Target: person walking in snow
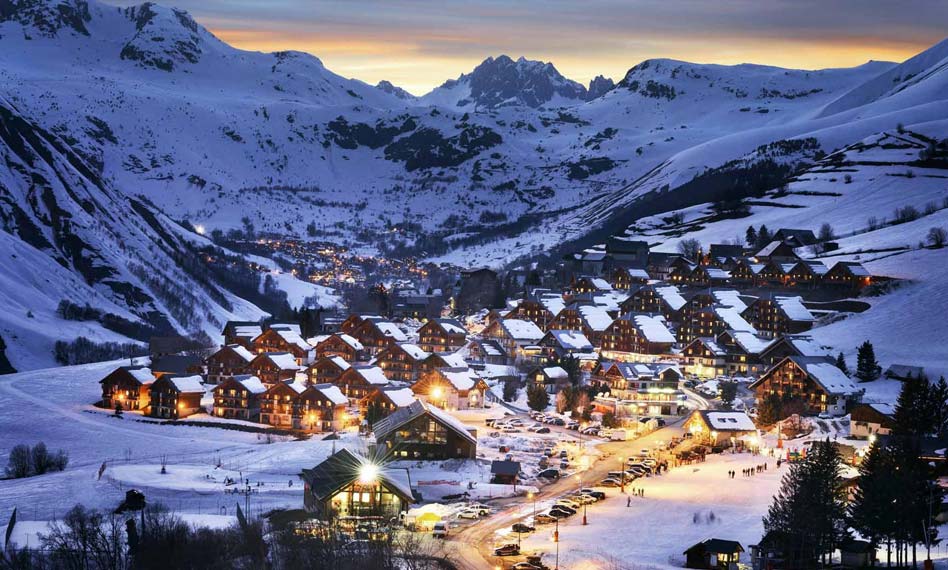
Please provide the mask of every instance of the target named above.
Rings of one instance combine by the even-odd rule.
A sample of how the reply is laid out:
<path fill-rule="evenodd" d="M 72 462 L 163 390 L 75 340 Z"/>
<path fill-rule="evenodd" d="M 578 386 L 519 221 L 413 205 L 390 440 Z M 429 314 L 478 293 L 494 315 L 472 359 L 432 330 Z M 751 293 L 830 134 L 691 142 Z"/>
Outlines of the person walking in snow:
<path fill-rule="evenodd" d="M 631 497 L 627 497 L 627 508 L 631 506 Z"/>

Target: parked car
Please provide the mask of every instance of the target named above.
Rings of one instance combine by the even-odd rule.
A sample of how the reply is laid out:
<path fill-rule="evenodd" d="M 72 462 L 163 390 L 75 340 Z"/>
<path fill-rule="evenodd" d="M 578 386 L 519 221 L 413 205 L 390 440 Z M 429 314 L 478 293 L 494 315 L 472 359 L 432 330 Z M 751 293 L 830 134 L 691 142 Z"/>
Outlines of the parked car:
<path fill-rule="evenodd" d="M 666 425 L 666 421 L 662 418 L 655 418 L 658 426 L 661 427 L 665 427 Z"/>
<path fill-rule="evenodd" d="M 572 510 L 565 507 L 560 507 L 556 506 L 549 509 L 549 514 L 557 518 L 567 518 L 575 514 L 575 511 Z"/>
<path fill-rule="evenodd" d="M 545 469 L 549 467 L 549 461 L 547 457 L 541 457 L 538 462 L 538 466 L 542 469 Z"/>
<path fill-rule="evenodd" d="M 528 562 L 522 561 L 514 564 L 510 567 L 513 570 L 542 570 L 542 567 L 530 563 Z"/>
<path fill-rule="evenodd" d="M 558 456 L 562 459 L 568 459 L 568 452 L 565 450 L 561 450 Z"/>
<path fill-rule="evenodd" d="M 550 428 L 545 426 L 542 426 L 533 431 L 538 434 L 547 434 L 551 432 Z"/>
<path fill-rule="evenodd" d="M 553 418 L 552 424 L 559 426 L 565 426 L 566 422 L 564 419 L 560 418 Z"/>
<path fill-rule="evenodd" d="M 553 480 L 558 480 L 560 477 L 560 471 L 554 468 L 549 469 L 545 469 L 537 474 L 538 479 L 539 478 Z"/>
<path fill-rule="evenodd" d="M 599 485 L 606 487 L 619 487 L 620 483 L 617 479 L 611 478 L 606 478 L 601 481 Z"/>
<path fill-rule="evenodd" d="M 564 506 L 573 510 L 577 510 L 581 505 L 575 502 L 568 499 L 561 499 L 563 498 L 557 500 L 554 504 L 557 506 Z"/>
<path fill-rule="evenodd" d="M 466 510 L 473 510 L 478 513 L 479 516 L 487 516 L 491 514 L 490 508 L 486 505 L 477 503 L 474 503 L 467 506 Z"/>
<path fill-rule="evenodd" d="M 530 533 L 536 531 L 535 527 L 533 527 L 523 523 L 515 523 L 512 527 L 512 531 L 516 533 Z"/>
<path fill-rule="evenodd" d="M 538 513 L 534 519 L 534 524 L 550 524 L 554 523 L 557 519 L 551 515 L 543 513 Z"/>
<path fill-rule="evenodd" d="M 549 447 L 544 450 L 543 454 L 547 457 L 552 457 L 554 454 L 554 449 L 551 447 Z"/>
<path fill-rule="evenodd" d="M 599 500 L 603 500 L 606 498 L 606 494 L 603 492 L 588 488 L 584 488 L 579 491 L 583 494 L 587 494 L 593 496 Z"/>
<path fill-rule="evenodd" d="M 432 536 L 435 538 L 446 538 L 448 534 L 448 527 L 447 522 L 443 521 L 435 522 L 432 532 Z"/>
<path fill-rule="evenodd" d="M 597 502 L 597 499 L 590 495 L 580 494 L 574 494 L 569 497 L 569 500 L 577 502 L 582 505 L 586 505 L 591 504 Z"/>
<path fill-rule="evenodd" d="M 575 421 L 571 421 L 566 424 L 567 429 L 574 430 L 578 430 L 580 425 L 579 422 Z"/>
<path fill-rule="evenodd" d="M 562 470 L 568 470 L 570 465 L 568 460 L 561 460 L 560 465 L 560 469 Z"/>
<path fill-rule="evenodd" d="M 464 509 L 457 514 L 457 518 L 462 519 L 476 519 L 480 518 L 480 514 L 477 510 L 473 509 Z"/>
<path fill-rule="evenodd" d="M 507 544 L 502 546 L 495 549 L 494 552 L 494 556 L 512 556 L 519 555 L 520 549 L 518 545 L 514 544 Z"/>

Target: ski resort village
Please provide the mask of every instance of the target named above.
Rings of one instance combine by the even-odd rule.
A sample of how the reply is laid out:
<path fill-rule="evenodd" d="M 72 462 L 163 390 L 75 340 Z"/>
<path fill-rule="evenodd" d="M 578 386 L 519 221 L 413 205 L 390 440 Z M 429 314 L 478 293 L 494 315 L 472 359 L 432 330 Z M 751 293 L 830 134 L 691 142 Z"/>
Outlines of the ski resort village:
<path fill-rule="evenodd" d="M 599 74 L 586 85 L 567 79 L 550 63 L 497 55 L 417 96 L 387 80 L 370 83 L 337 75 L 308 52 L 238 49 L 255 2 L 234 9 L 90 0 L 0 0 L 0 569 L 136 570 L 140 569 L 583 570 L 785 570 L 886 568 L 948 569 L 948 150 L 948 39 L 891 61 L 813 70 L 637 58 L 616 81 Z M 479 0 L 478 27 L 498 16 Z M 336 35 L 332 56 L 358 45 Z M 350 8 L 313 2 L 321 16 Z"/>

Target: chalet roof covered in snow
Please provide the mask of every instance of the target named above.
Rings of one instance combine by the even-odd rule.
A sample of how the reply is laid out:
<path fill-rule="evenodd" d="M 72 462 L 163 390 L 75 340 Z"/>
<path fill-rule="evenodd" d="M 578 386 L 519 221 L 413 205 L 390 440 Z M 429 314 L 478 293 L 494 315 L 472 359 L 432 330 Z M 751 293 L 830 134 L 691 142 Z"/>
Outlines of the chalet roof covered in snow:
<path fill-rule="evenodd" d="M 304 339 L 300 336 L 297 326 L 297 330 L 287 329 L 274 329 L 281 338 L 290 345 L 293 345 L 305 351 L 311 350 L 312 346 Z"/>
<path fill-rule="evenodd" d="M 725 280 L 730 278 L 730 273 L 727 271 L 719 268 L 707 267 L 706 271 L 710 279 Z"/>
<path fill-rule="evenodd" d="M 276 353 L 265 353 L 264 356 L 270 360 L 275 365 L 282 370 L 299 370 L 303 367 L 297 364 L 296 360 L 292 354 L 285 352 L 280 352 Z"/>
<path fill-rule="evenodd" d="M 398 342 L 404 342 L 408 340 L 408 338 L 405 334 L 395 323 L 388 321 L 378 321 L 374 324 L 384 335 L 389 337 Z"/>
<path fill-rule="evenodd" d="M 734 340 L 746 353 L 758 355 L 764 351 L 772 342 L 771 340 L 762 338 L 758 336 L 753 332 L 745 331 L 731 331 L 730 335 Z"/>
<path fill-rule="evenodd" d="M 677 287 L 670 285 L 668 286 L 656 287 L 655 291 L 669 306 L 672 310 L 676 311 L 682 308 L 686 303 L 686 301 L 679 291 Z"/>
<path fill-rule="evenodd" d="M 456 319 L 446 318 L 438 318 L 434 320 L 449 334 L 459 334 L 466 335 L 467 331 Z"/>
<path fill-rule="evenodd" d="M 347 361 L 340 356 L 336 355 L 329 358 L 329 360 L 333 362 L 340 370 L 344 371 L 350 368 L 351 366 Z"/>
<path fill-rule="evenodd" d="M 640 331 L 648 342 L 661 343 L 675 343 L 676 339 L 661 318 L 647 315 L 633 315 L 633 321 L 637 329 Z"/>
<path fill-rule="evenodd" d="M 441 369 L 440 372 L 445 378 L 456 390 L 463 391 L 470 390 L 476 385 L 480 378 L 471 368 L 462 368 L 460 369 Z"/>
<path fill-rule="evenodd" d="M 389 383 L 389 381 L 380 367 L 371 365 L 360 365 L 354 367 L 357 373 L 365 379 L 367 383 L 374 385 L 385 385 Z"/>
<path fill-rule="evenodd" d="M 252 394 L 261 394 L 266 392 L 267 388 L 257 376 L 251 375 L 237 375 L 233 378 L 243 386 L 246 390 Z"/>
<path fill-rule="evenodd" d="M 447 413 L 434 406 L 420 400 L 416 400 L 409 405 L 399 409 L 388 416 L 377 421 L 372 427 L 377 441 L 393 433 L 399 428 L 417 418 L 427 414 L 443 425 L 447 427 L 466 440 L 476 444 L 476 439 L 470 432 L 471 428 Z"/>
<path fill-rule="evenodd" d="M 122 367 L 137 381 L 143 385 L 149 385 L 154 382 L 155 378 L 150 368 L 139 366 L 134 366 L 132 367 Z"/>
<path fill-rule="evenodd" d="M 532 321 L 516 319 L 502 319 L 500 323 L 510 337 L 517 341 L 530 341 L 535 342 L 540 340 L 544 334 L 542 330 L 538 327 Z"/>
<path fill-rule="evenodd" d="M 774 240 L 769 243 L 759 251 L 756 255 L 756 257 L 767 257 L 771 256 L 774 252 L 778 248 L 784 245 L 784 242 L 779 240 Z"/>
<path fill-rule="evenodd" d="M 753 421 L 745 412 L 731 411 L 720 411 L 698 410 L 710 429 L 721 432 L 736 431 L 756 431 L 756 427 Z"/>
<path fill-rule="evenodd" d="M 810 311 L 804 306 L 802 297 L 798 296 L 788 297 L 778 296 L 773 299 L 788 318 L 794 321 L 815 321 L 816 319 Z"/>
<path fill-rule="evenodd" d="M 172 376 L 168 378 L 178 392 L 183 393 L 204 393 L 205 391 L 202 378 L 198 375 L 191 376 Z"/>
<path fill-rule="evenodd" d="M 736 331 L 756 333 L 756 329 L 740 315 L 741 311 L 736 307 L 713 307 L 715 313 L 726 325 L 728 329 Z"/>
<path fill-rule="evenodd" d="M 260 325 L 239 325 L 234 328 L 234 336 L 251 340 L 262 334 L 262 329 Z"/>
<path fill-rule="evenodd" d="M 322 384 L 317 384 L 312 386 L 310 388 L 318 391 L 327 399 L 335 405 L 344 405 L 348 404 L 348 399 L 342 392 L 339 387 L 329 383 L 324 383 Z"/>
<path fill-rule="evenodd" d="M 253 360 L 255 356 L 253 353 L 243 346 L 235 344 L 226 346 L 229 348 L 235 353 L 248 363 Z"/>
<path fill-rule="evenodd" d="M 565 308 L 566 305 L 561 295 L 556 294 L 544 294 L 540 299 L 540 303 L 555 316 L 556 315 Z"/>
<path fill-rule="evenodd" d="M 790 359 L 802 369 L 829 394 L 840 395 L 850 395 L 857 391 L 856 387 L 852 380 L 837 367 L 830 359 L 821 357 L 809 357 L 791 356 Z"/>
<path fill-rule="evenodd" d="M 746 304 L 740 297 L 740 292 L 732 289 L 724 289 L 722 290 L 716 290 L 712 291 L 712 295 L 717 303 L 725 307 L 732 307 L 741 312 L 747 308 Z"/>
<path fill-rule="evenodd" d="M 588 352 L 594 349 L 593 345 L 581 331 L 565 330 L 552 330 L 547 333 L 563 348 L 569 350 L 575 350 L 583 352 Z"/>
<path fill-rule="evenodd" d="M 577 310 L 585 325 L 595 332 L 603 332 L 612 324 L 613 319 L 604 308 L 590 305 L 580 305 Z"/>
<path fill-rule="evenodd" d="M 717 356 L 723 356 L 727 354 L 727 352 L 724 348 L 720 346 L 714 338 L 708 337 L 702 337 L 694 339 L 693 343 L 697 343 L 699 342 L 705 346 L 711 353 Z"/>
<path fill-rule="evenodd" d="M 393 388 L 382 388 L 382 393 L 397 407 L 406 407 L 412 404 L 417 399 L 414 393 L 411 389 L 406 387 L 397 388 L 391 387 Z"/>
<path fill-rule="evenodd" d="M 543 372 L 546 377 L 556 380 L 561 379 L 568 379 L 569 376 L 566 370 L 559 366 L 549 367 L 543 368 Z"/>
<path fill-rule="evenodd" d="M 429 353 L 423 350 L 418 346 L 414 344 L 408 343 L 404 343 L 399 345 L 401 349 L 405 351 L 411 358 L 417 361 L 423 360 L 429 356 Z"/>
<path fill-rule="evenodd" d="M 604 279 L 596 277 L 590 279 L 591 284 L 597 289 L 601 291 L 609 291 L 613 289 L 610 283 Z"/>
<path fill-rule="evenodd" d="M 369 458 L 358 456 L 344 447 L 313 468 L 302 470 L 301 476 L 306 482 L 312 494 L 321 501 L 328 499 L 341 489 L 357 480 L 359 476 L 359 466 L 371 462 Z M 379 478 L 382 484 L 409 502 L 413 502 L 413 494 L 405 471 L 397 469 L 388 469 L 383 466 L 379 471 Z"/>

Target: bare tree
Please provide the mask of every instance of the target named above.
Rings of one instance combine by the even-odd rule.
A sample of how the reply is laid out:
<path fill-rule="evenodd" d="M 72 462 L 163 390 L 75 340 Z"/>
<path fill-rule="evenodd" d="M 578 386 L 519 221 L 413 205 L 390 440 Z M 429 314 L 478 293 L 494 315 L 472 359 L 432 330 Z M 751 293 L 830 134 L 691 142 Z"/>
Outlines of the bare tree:
<path fill-rule="evenodd" d="M 948 242 L 948 232 L 945 228 L 939 227 L 931 227 L 927 235 L 927 238 L 930 246 L 934 248 L 941 248 L 945 246 L 946 242 Z"/>
<path fill-rule="evenodd" d="M 689 238 L 680 241 L 677 246 L 677 249 L 680 254 L 687 259 L 697 262 L 701 251 L 701 244 L 697 239 Z"/>

